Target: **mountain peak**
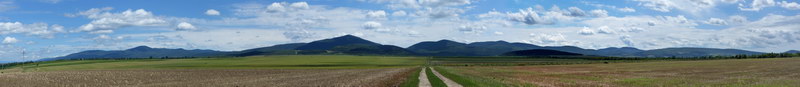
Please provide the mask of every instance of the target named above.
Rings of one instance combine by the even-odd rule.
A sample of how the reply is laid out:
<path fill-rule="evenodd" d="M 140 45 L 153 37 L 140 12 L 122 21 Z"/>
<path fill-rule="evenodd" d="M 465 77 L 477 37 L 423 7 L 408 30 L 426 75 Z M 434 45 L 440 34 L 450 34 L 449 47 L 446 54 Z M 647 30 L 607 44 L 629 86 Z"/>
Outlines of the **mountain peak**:
<path fill-rule="evenodd" d="M 326 39 L 315 41 L 309 43 L 299 47 L 295 49 L 300 50 L 328 50 L 336 46 L 348 45 L 352 44 L 356 44 L 375 45 L 380 45 L 380 44 L 369 41 L 356 36 L 350 35 L 345 35 L 343 36 L 342 36 Z"/>
<path fill-rule="evenodd" d="M 791 50 L 784 52 L 785 53 L 800 53 L 800 51 L 796 50 Z"/>
<path fill-rule="evenodd" d="M 142 45 L 144 46 L 138 46 L 127 50 L 132 51 L 144 51 L 148 50 L 153 49 L 153 48 L 146 46 Z"/>
<path fill-rule="evenodd" d="M 348 34 L 346 35 L 341 36 L 337 37 L 334 38 L 359 38 L 359 39 L 361 38 L 353 35 Z"/>

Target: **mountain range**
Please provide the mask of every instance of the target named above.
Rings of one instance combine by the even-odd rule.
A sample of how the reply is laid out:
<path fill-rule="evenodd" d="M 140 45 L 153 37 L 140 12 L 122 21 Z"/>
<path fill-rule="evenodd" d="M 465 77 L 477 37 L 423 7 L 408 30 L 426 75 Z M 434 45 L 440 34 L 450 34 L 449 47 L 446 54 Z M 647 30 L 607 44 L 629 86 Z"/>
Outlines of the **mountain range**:
<path fill-rule="evenodd" d="M 686 57 L 709 56 L 724 56 L 744 54 L 750 55 L 757 54 L 762 54 L 762 52 L 758 52 L 735 49 L 695 48 L 670 48 L 647 50 L 643 50 L 631 47 L 615 47 L 600 49 L 585 49 L 573 46 L 540 46 L 531 44 L 501 41 L 493 41 L 466 43 L 462 43 L 450 40 L 428 41 L 418 43 L 406 48 L 390 45 L 384 45 L 367 40 L 351 35 L 345 35 L 343 36 L 314 41 L 307 43 L 291 43 L 250 49 L 239 51 L 228 52 L 209 50 L 191 50 L 177 49 L 155 48 L 144 46 L 140 46 L 125 50 L 106 51 L 100 50 L 92 50 L 75 53 L 61 57 L 42 59 L 43 60 L 76 59 L 109 58 L 151 58 L 174 57 L 197 57 L 240 56 L 271 55 L 337 55 L 341 54 L 346 55 L 380 55 L 403 56 L 501 56 L 504 54 L 513 54 L 514 51 L 521 51 L 517 53 L 541 52 L 560 53 L 572 53 L 584 55 L 595 56 L 632 57 Z M 787 52 L 798 52 L 796 50 Z"/>

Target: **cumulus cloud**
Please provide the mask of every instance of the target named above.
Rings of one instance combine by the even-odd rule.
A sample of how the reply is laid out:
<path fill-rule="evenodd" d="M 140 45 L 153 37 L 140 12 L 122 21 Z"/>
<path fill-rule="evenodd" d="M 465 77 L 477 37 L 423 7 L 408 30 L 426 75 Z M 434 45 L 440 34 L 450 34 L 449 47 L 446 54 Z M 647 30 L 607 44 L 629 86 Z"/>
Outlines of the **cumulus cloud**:
<path fill-rule="evenodd" d="M 718 4 L 716 0 L 633 0 L 639 2 L 639 6 L 643 6 L 652 10 L 662 12 L 670 12 L 674 10 L 681 11 L 689 13 L 693 15 L 702 15 L 716 12 L 715 8 Z"/>
<path fill-rule="evenodd" d="M 587 35 L 604 34 L 613 34 L 622 33 L 639 32 L 644 31 L 644 29 L 637 27 L 620 27 L 612 28 L 608 26 L 601 26 L 594 29 L 586 27 L 583 28 L 578 31 L 578 34 L 583 35 Z"/>
<path fill-rule="evenodd" d="M 507 13 L 509 20 L 517 22 L 521 22 L 529 25 L 540 24 L 553 24 L 553 22 L 545 19 L 539 16 L 539 14 L 531 8 L 529 8 L 525 10 L 520 9 L 519 12 L 515 13 Z"/>
<path fill-rule="evenodd" d="M 465 33 L 480 33 L 486 30 L 487 28 L 487 27 L 483 25 L 474 24 L 470 24 L 468 25 L 463 25 L 457 28 L 457 30 Z"/>
<path fill-rule="evenodd" d="M 636 10 L 632 8 L 626 7 L 622 8 L 617 9 L 622 12 L 636 12 Z"/>
<path fill-rule="evenodd" d="M 80 15 L 86 16 L 88 18 L 93 20 L 88 24 L 83 25 L 78 28 L 80 31 L 84 31 L 91 32 L 101 30 L 112 30 L 120 28 L 135 26 L 164 26 L 168 22 L 160 17 L 155 16 L 150 12 L 143 9 L 131 10 L 130 9 L 119 13 L 115 13 L 107 12 L 111 8 L 105 8 L 99 9 L 96 8 L 78 13 Z"/>
<path fill-rule="evenodd" d="M 407 14 L 407 12 L 403 11 L 396 11 L 392 13 L 392 16 L 406 16 Z"/>
<path fill-rule="evenodd" d="M 285 37 L 292 40 L 293 41 L 300 41 L 305 40 L 310 38 L 314 38 L 318 36 L 315 35 L 315 33 L 305 30 L 293 30 L 291 31 L 287 31 L 283 33 L 284 37 Z"/>
<path fill-rule="evenodd" d="M 13 44 L 18 42 L 20 41 L 13 37 L 5 37 L 2 42 L 4 44 Z"/>
<path fill-rule="evenodd" d="M 421 16 L 430 18 L 435 19 L 451 17 L 456 17 L 460 16 L 458 15 L 465 12 L 464 11 L 463 9 L 455 8 L 428 8 L 426 9 L 421 11 L 417 11 L 417 13 L 416 14 Z"/>
<path fill-rule="evenodd" d="M 280 3 L 275 2 L 268 6 L 266 10 L 269 12 L 281 12 L 285 11 L 285 7 Z"/>
<path fill-rule="evenodd" d="M 204 13 L 207 15 L 213 16 L 217 16 L 220 15 L 220 12 L 214 9 L 209 9 Z"/>
<path fill-rule="evenodd" d="M 416 8 L 431 7 L 435 7 L 454 6 L 459 6 L 468 4 L 472 4 L 470 0 L 361 0 L 364 1 L 378 3 L 388 3 L 390 4 L 386 7 L 397 9 L 402 8 Z"/>
<path fill-rule="evenodd" d="M 177 25 L 175 26 L 177 26 L 176 30 L 181 31 L 193 30 L 197 30 L 197 28 L 193 25 L 189 23 L 185 22 L 182 22 Z"/>
<path fill-rule="evenodd" d="M 565 15 L 570 16 L 580 17 L 583 16 L 587 16 L 587 13 L 581 9 L 576 7 L 570 7 L 566 10 L 569 11 L 565 13 Z"/>
<path fill-rule="evenodd" d="M 745 7 L 744 5 L 740 4 L 739 9 L 743 11 L 758 11 L 762 9 L 763 8 L 768 7 L 775 6 L 776 2 L 773 0 L 753 0 L 749 7 L 750 8 Z"/>
<path fill-rule="evenodd" d="M 626 46 L 627 47 L 633 47 L 635 46 L 635 42 L 633 41 L 629 35 L 623 35 L 619 37 L 619 40 L 623 42 Z"/>
<path fill-rule="evenodd" d="M 706 24 L 717 25 L 728 25 L 728 22 L 722 19 L 716 18 L 710 18 L 709 20 L 705 21 Z"/>
<path fill-rule="evenodd" d="M 749 22 L 746 17 L 738 15 L 732 15 L 734 16 L 730 16 L 728 20 L 729 21 L 734 24 L 741 24 Z"/>
<path fill-rule="evenodd" d="M 289 6 L 296 9 L 309 9 L 310 8 L 308 4 L 306 3 L 308 2 L 297 2 L 293 3 Z"/>
<path fill-rule="evenodd" d="M 604 17 L 608 16 L 608 12 L 605 10 L 599 9 L 594 10 L 590 11 L 591 15 L 597 17 Z"/>
<path fill-rule="evenodd" d="M 282 2 L 275 2 L 271 4 L 265 9 L 268 12 L 279 12 L 292 11 L 301 10 L 310 9 L 310 6 L 305 2 L 296 2 L 292 3 Z"/>
<path fill-rule="evenodd" d="M 792 10 L 800 10 L 800 4 L 796 3 L 798 2 L 792 2 L 782 1 L 778 3 L 781 7 Z"/>
<path fill-rule="evenodd" d="M 379 11 L 373 11 L 367 12 L 367 13 L 366 17 L 369 18 L 374 18 L 378 19 L 382 18 L 386 18 L 386 12 L 382 10 L 377 10 Z"/>
<path fill-rule="evenodd" d="M 549 46 L 560 45 L 573 45 L 577 44 L 577 42 L 570 40 L 569 40 L 562 34 L 542 34 L 532 33 L 528 36 L 530 36 L 530 39 L 528 40 L 524 40 L 524 42 L 533 44 Z"/>
<path fill-rule="evenodd" d="M 63 26 L 55 24 L 51 25 L 44 23 L 22 24 L 24 23 L 18 22 L 0 22 L 0 34 L 11 34 L 20 33 L 28 35 L 33 35 L 38 36 L 44 38 L 54 38 L 54 34 L 64 32 L 63 27 Z"/>
<path fill-rule="evenodd" d="M 382 24 L 378 22 L 372 21 L 367 21 L 369 22 L 365 22 L 362 26 L 363 26 L 363 29 L 371 30 L 378 29 L 382 27 Z"/>
<path fill-rule="evenodd" d="M 721 0 L 722 2 L 729 3 L 736 3 L 741 1 L 743 0 Z"/>
<path fill-rule="evenodd" d="M 534 25 L 538 24 L 549 25 L 554 24 L 557 22 L 568 22 L 579 19 L 592 16 L 597 17 L 603 17 L 607 16 L 607 11 L 603 10 L 593 10 L 587 13 L 580 9 L 576 7 L 571 7 L 565 10 L 560 9 L 558 6 L 554 6 L 548 11 L 541 10 L 544 8 L 539 8 L 538 12 L 535 8 L 520 9 L 519 12 L 507 12 L 505 16 L 511 21 L 525 23 L 523 24 Z M 490 13 L 478 15 L 479 18 L 486 18 L 494 15 L 495 13 L 490 12 Z"/>

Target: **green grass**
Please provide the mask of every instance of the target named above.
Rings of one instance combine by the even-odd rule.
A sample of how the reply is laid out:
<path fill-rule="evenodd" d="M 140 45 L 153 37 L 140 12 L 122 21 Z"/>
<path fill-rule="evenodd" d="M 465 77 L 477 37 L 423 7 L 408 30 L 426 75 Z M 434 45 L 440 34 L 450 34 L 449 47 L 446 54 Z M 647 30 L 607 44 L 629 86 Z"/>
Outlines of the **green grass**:
<path fill-rule="evenodd" d="M 793 87 L 800 86 L 800 81 L 799 76 L 795 73 L 800 72 L 800 58 L 771 58 L 769 59 L 735 59 L 713 60 L 681 61 L 659 61 L 628 63 L 594 64 L 554 65 L 524 66 L 473 66 L 469 67 L 457 66 L 442 66 L 437 68 L 441 74 L 450 73 L 454 75 L 444 75 L 449 78 L 466 86 L 469 82 L 481 84 L 488 82 L 476 82 L 482 80 L 479 78 L 469 78 L 471 77 L 492 78 L 489 79 L 506 83 L 510 82 L 514 85 L 522 85 L 531 84 L 549 86 L 619 86 L 623 87 L 676 86 L 680 87 L 687 86 L 694 87 L 701 86 L 724 87 Z M 462 81 L 458 80 L 460 78 L 469 79 Z"/>
<path fill-rule="evenodd" d="M 125 60 L 78 60 L 42 62 L 37 65 L 33 64 L 27 64 L 23 67 L 30 71 L 46 71 L 69 70 L 83 70 L 106 69 L 353 69 L 376 68 L 386 68 L 411 67 L 421 65 L 425 63 L 425 58 L 407 57 L 394 57 L 372 56 L 357 56 L 335 55 L 305 55 L 303 56 L 256 56 L 236 58 L 212 58 L 190 59 L 147 59 Z"/>
<path fill-rule="evenodd" d="M 434 74 L 432 72 L 430 68 L 426 68 L 427 70 L 426 74 L 430 82 L 432 87 L 447 87 L 447 85 L 439 78 Z"/>
<path fill-rule="evenodd" d="M 414 69 L 416 70 L 412 70 L 414 71 L 409 75 L 408 76 L 404 82 L 402 83 L 401 83 L 400 87 L 418 87 L 419 81 L 420 83 L 418 76 L 419 78 L 421 69 Z"/>
<path fill-rule="evenodd" d="M 453 73 L 450 71 L 454 71 L 453 70 L 448 68 L 442 67 L 434 67 L 439 73 L 451 80 L 455 81 L 455 82 L 460 84 L 465 87 L 497 87 L 512 86 L 510 85 L 501 83 L 501 82 L 494 80 L 486 78 L 481 77 L 471 76 Z"/>

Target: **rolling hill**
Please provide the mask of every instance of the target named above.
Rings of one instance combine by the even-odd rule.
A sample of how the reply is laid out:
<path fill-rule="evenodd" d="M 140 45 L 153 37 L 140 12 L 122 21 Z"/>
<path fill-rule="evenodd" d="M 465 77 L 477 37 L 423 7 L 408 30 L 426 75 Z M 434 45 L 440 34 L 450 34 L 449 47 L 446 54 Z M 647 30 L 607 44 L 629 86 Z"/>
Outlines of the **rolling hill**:
<path fill-rule="evenodd" d="M 113 51 L 93 50 L 86 51 L 70 54 L 66 56 L 54 58 L 45 59 L 41 59 L 45 61 L 48 60 L 72 59 L 87 59 L 108 58 L 151 58 L 174 57 L 197 57 L 214 56 L 221 52 L 220 51 L 208 50 L 193 50 L 175 49 L 157 48 L 153 48 L 146 46 L 139 46 L 130 49 L 124 50 Z"/>
<path fill-rule="evenodd" d="M 532 49 L 530 50 L 525 50 L 513 51 L 501 54 L 503 55 L 501 56 L 581 56 L 582 54 L 566 52 L 554 50 L 544 49 Z"/>
<path fill-rule="evenodd" d="M 573 46 L 540 46 L 524 43 L 515 43 L 503 41 L 493 41 L 466 43 L 462 43 L 450 40 L 428 41 L 418 43 L 406 48 L 390 45 L 384 45 L 350 35 L 343 36 L 304 43 L 296 43 L 282 44 L 266 47 L 255 48 L 239 51 L 226 52 L 210 50 L 191 50 L 177 49 L 155 48 L 144 46 L 140 46 L 125 50 L 110 51 L 96 50 L 90 50 L 76 53 L 61 57 L 42 59 L 43 60 L 74 59 L 116 58 L 146 58 L 177 57 L 195 57 L 218 56 L 244 56 L 267 55 L 338 55 L 342 54 L 347 55 L 382 55 L 405 56 L 500 56 L 507 52 L 536 49 L 553 50 L 592 56 L 636 57 L 687 57 L 710 56 L 725 56 L 743 54 L 761 54 L 761 52 L 757 52 L 735 49 L 697 48 L 670 48 L 647 50 L 643 50 L 631 47 L 623 47 L 619 48 L 615 47 L 600 49 L 585 49 Z M 787 51 L 790 52 L 798 52 L 796 51 Z"/>

